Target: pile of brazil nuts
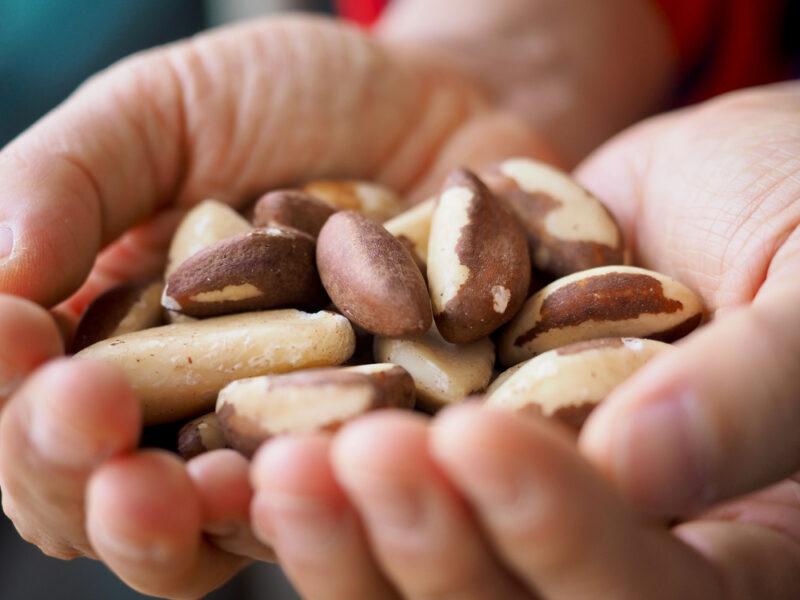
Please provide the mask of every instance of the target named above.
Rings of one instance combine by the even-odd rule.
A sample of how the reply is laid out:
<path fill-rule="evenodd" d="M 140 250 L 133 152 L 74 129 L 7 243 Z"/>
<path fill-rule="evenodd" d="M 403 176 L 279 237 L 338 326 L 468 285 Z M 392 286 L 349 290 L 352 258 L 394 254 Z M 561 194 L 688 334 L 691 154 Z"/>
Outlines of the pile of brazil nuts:
<path fill-rule="evenodd" d="M 271 191 L 259 199 L 246 218 L 225 204 L 208 199 L 190 210 L 173 236 L 164 279 L 120 285 L 98 297 L 83 314 L 74 341 L 74 353 L 111 362 L 123 370 L 141 403 L 146 427 L 174 424 L 172 447 L 185 457 L 227 446 L 249 456 L 269 437 L 289 432 L 331 430 L 368 411 L 388 407 L 433 412 L 477 394 L 490 406 L 551 417 L 577 432 L 592 409 L 645 362 L 700 325 L 704 315 L 701 302 L 689 288 L 662 274 L 631 266 L 620 228 L 601 202 L 563 172 L 530 159 L 513 158 L 474 173 L 463 168 L 452 172 L 434 198 L 407 209 L 393 192 L 375 184 L 346 180 L 315 181 L 298 188 Z"/>

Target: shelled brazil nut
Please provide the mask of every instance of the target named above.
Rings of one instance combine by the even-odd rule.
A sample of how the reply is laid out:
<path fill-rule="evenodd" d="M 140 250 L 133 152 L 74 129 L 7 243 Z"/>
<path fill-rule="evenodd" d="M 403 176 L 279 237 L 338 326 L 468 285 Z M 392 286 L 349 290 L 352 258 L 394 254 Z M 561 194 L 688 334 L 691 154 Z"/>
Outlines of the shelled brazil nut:
<path fill-rule="evenodd" d="M 295 228 L 316 238 L 325 222 L 336 211 L 334 207 L 302 191 L 288 189 L 272 191 L 266 194 L 257 201 L 254 208 L 253 223 L 254 227 L 262 227 L 278 225 Z"/>
<path fill-rule="evenodd" d="M 592 410 L 610 394 L 612 390 L 653 357 L 673 347 L 660 341 L 634 338 L 601 338 L 568 345 L 546 352 L 508 370 L 513 372 L 488 394 L 486 405 L 525 413 L 529 412 L 556 419 L 575 431 L 579 430 Z"/>
<path fill-rule="evenodd" d="M 591 268 L 609 265 L 625 264 L 627 260 L 623 236 L 614 218 L 601 202 L 566 174 L 547 164 L 524 158 L 515 158 L 506 160 L 483 171 L 481 175 L 492 192 L 504 199 L 513 210 L 526 231 L 530 247 L 532 263 L 536 269 L 556 278 Z"/>
<path fill-rule="evenodd" d="M 405 369 L 393 364 L 372 364 L 353 367 L 308 370 L 281 375 L 273 375 L 235 381 L 224 388 L 219 394 L 216 411 L 225 439 L 230 446 L 248 456 L 252 455 L 259 445 L 274 435 L 335 429 L 345 422 L 369 411 L 381 408 L 412 408 L 415 398 L 413 381 Z"/>
<path fill-rule="evenodd" d="M 453 344 L 444 340 L 434 326 L 423 335 L 398 338 L 375 337 L 374 354 L 377 361 L 399 364 L 410 373 L 414 381 L 419 405 L 431 412 L 485 390 L 491 378 L 495 356 L 494 345 L 487 337 L 467 344 Z"/>
<path fill-rule="evenodd" d="M 328 204 L 337 210 L 353 210 L 379 222 L 385 221 L 399 214 L 404 208 L 402 201 L 393 191 L 381 185 L 371 182 L 356 180 L 349 180 L 322 179 L 306 182 L 301 189 L 305 192 Z"/>
<path fill-rule="evenodd" d="M 522 228 L 504 204 L 496 199 L 474 174 L 463 169 L 452 172 L 443 185 L 432 217 L 428 249 L 427 275 L 437 328 L 444 339 L 454 343 L 468 343 L 485 337 L 512 318 L 523 304 L 529 287 L 531 271 L 527 242 Z"/>
<path fill-rule="evenodd" d="M 231 381 L 260 375 L 341 364 L 354 352 L 355 338 L 351 325 L 343 316 L 323 311 L 311 314 L 291 309 L 245 313 L 159 327 L 108 339 L 84 349 L 77 356 L 100 359 L 116 365 L 124 372 L 135 393 L 142 403 L 145 424 L 157 424 L 192 417 L 212 409 L 218 392 Z"/>
<path fill-rule="evenodd" d="M 193 419 L 184 425 L 178 432 L 177 447 L 178 452 L 186 461 L 203 453 L 227 447 L 223 433 L 216 414 L 212 412 Z"/>
<path fill-rule="evenodd" d="M 393 235 L 405 243 L 414 253 L 417 258 L 417 262 L 423 265 L 427 265 L 428 245 L 431 221 L 436 204 L 436 197 L 427 200 L 409 209 L 384 223 L 384 227 Z"/>
<path fill-rule="evenodd" d="M 134 282 L 117 285 L 107 290 L 95 298 L 89 305 L 81 317 L 71 347 L 73 353 L 104 339 L 161 325 L 162 317 L 161 298 L 163 283 L 158 280 L 148 282 Z"/>
<path fill-rule="evenodd" d="M 687 287 L 666 275 L 640 268 L 625 266 L 612 266 L 586 270 L 557 280 L 532 296 L 502 334 L 499 349 L 500 362 L 504 365 L 509 366 L 549 350 L 575 342 L 602 337 L 618 336 L 650 338 L 670 342 L 686 335 L 698 326 L 703 316 L 703 307 L 699 298 Z"/>
<path fill-rule="evenodd" d="M 319 234 L 316 251 L 317 264 L 324 287 L 337 309 L 356 324 L 371 333 L 389 336 L 398 336 L 425 332 L 430 326 L 432 321 L 430 301 L 424 280 L 409 250 L 380 224 L 354 211 L 341 211 L 329 218 Z"/>
<path fill-rule="evenodd" d="M 168 278 L 162 301 L 164 308 L 194 317 L 216 316 L 239 312 L 291 306 L 310 309 L 321 308 L 326 302 L 315 264 L 315 244 L 312 236 L 296 229 L 282 226 L 268 226 L 221 240 L 198 252 L 177 266 Z"/>

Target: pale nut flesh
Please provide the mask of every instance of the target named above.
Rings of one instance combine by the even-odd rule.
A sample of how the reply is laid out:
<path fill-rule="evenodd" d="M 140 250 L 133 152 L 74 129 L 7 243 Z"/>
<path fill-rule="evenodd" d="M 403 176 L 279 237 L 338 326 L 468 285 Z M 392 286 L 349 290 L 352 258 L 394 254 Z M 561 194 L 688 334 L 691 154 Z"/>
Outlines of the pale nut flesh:
<path fill-rule="evenodd" d="M 391 190 L 381 185 L 371 182 L 356 180 L 314 180 L 304 184 L 301 189 L 305 192 L 326 203 L 337 210 L 353 210 L 379 222 L 385 221 L 401 213 L 405 208 L 400 198 Z"/>
<path fill-rule="evenodd" d="M 526 158 L 512 158 L 504 161 L 481 173 L 488 187 L 508 204 L 515 213 L 527 234 L 533 266 L 538 270 L 556 278 L 595 267 L 628 263 L 629 259 L 620 228 L 611 214 L 600 201 L 565 173 L 547 164 Z"/>
<path fill-rule="evenodd" d="M 496 387 L 489 392 L 485 404 L 490 407 L 507 409 L 522 413 L 532 413 L 555 419 L 575 431 L 579 431 L 593 409 L 609 395 L 614 389 L 654 356 L 673 349 L 669 344 L 653 340 L 615 337 L 580 342 L 549 351 L 509 369 L 511 373 Z"/>
<path fill-rule="evenodd" d="M 486 338 L 464 345 L 451 344 L 443 339 L 433 326 L 425 335 L 401 338 L 388 338 L 376 337 L 374 343 L 375 360 L 394 363 L 401 366 L 409 372 L 415 383 L 418 405 L 431 412 L 485 390 L 492 376 L 495 357 L 494 347 L 490 339 Z"/>
<path fill-rule="evenodd" d="M 436 204 L 436 197 L 427 200 L 409 209 L 384 223 L 384 227 L 393 235 L 399 239 L 405 240 L 408 247 L 412 249 L 417 259 L 418 264 L 427 265 L 429 235 L 432 217 Z"/>
<path fill-rule="evenodd" d="M 504 330 L 500 339 L 499 355 L 502 365 L 509 366 L 555 348 L 576 342 L 604 337 L 640 337 L 672 342 L 688 334 L 699 325 L 703 317 L 703 305 L 698 296 L 687 287 L 666 275 L 640 268 L 627 266 L 611 266 L 587 270 L 559 279 L 530 297 L 514 320 Z"/>
<path fill-rule="evenodd" d="M 215 412 L 212 412 L 193 419 L 184 425 L 180 430 L 178 434 L 177 448 L 178 452 L 185 461 L 209 451 L 226 448 L 226 442 L 220 425 Z"/>
<path fill-rule="evenodd" d="M 164 308 L 194 317 L 206 317 L 247 311 L 286 307 L 313 309 L 321 308 L 326 301 L 316 268 L 314 238 L 308 234 L 292 228 L 280 226 L 269 226 L 244 233 L 220 241 L 200 251 L 183 262 L 168 278 L 162 301 Z"/>
<path fill-rule="evenodd" d="M 483 338 L 511 319 L 523 304 L 529 288 L 531 273 L 528 247 L 524 232 L 504 203 L 496 199 L 476 176 L 467 170 L 460 169 L 451 173 L 444 184 L 432 217 L 428 250 L 427 274 L 436 325 L 443 338 L 454 343 L 466 343 Z"/>
<path fill-rule="evenodd" d="M 117 284 L 94 299 L 81 316 L 72 344 L 72 352 L 77 352 L 95 343 L 111 337 L 142 330 L 160 325 L 162 320 L 161 298 L 163 283 L 159 281 L 153 282 Z"/>
<path fill-rule="evenodd" d="M 305 313 L 295 309 L 282 310 L 246 313 L 160 327 L 108 339 L 83 350 L 78 356 L 104 360 L 121 368 L 142 404 L 145 425 L 165 423 L 193 417 L 213 409 L 217 393 L 230 382 L 244 378 L 317 367 L 333 366 L 345 362 L 354 351 L 355 337 L 351 324 L 343 316 L 329 312 Z"/>
<path fill-rule="evenodd" d="M 374 364 L 354 367 L 307 370 L 294 373 L 251 378 L 233 382 L 219 393 L 216 410 L 227 444 L 247 456 L 251 456 L 264 441 L 278 434 L 334 430 L 344 423 L 367 412 L 383 408 L 412 408 L 414 404 L 414 387 L 412 379 L 403 368 L 392 364 Z"/>

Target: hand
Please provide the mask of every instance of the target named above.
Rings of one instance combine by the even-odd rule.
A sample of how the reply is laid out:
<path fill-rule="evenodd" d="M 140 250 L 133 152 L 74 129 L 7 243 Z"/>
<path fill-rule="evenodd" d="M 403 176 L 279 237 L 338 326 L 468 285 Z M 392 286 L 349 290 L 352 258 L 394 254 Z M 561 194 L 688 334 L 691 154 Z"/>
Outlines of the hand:
<path fill-rule="evenodd" d="M 715 321 L 679 344 L 679 350 L 654 360 L 622 386 L 589 419 L 577 449 L 573 440 L 548 423 L 468 405 L 452 408 L 429 423 L 420 417 L 391 413 L 372 415 L 344 428 L 334 439 L 319 435 L 278 440 L 263 447 L 253 466 L 253 524 L 258 536 L 271 542 L 286 570 L 306 597 L 324 600 L 355 597 L 454 598 L 609 598 L 788 599 L 800 596 L 800 474 L 800 388 L 800 320 L 796 317 L 800 291 L 800 177 L 800 86 L 794 84 L 742 92 L 639 125 L 600 150 L 578 172 L 583 181 L 609 203 L 633 242 L 639 263 L 671 274 L 701 293 Z M 656 515 L 682 516 L 677 527 L 654 519 Z M 654 514 L 645 520 L 636 508 Z"/>
<path fill-rule="evenodd" d="M 262 191 L 313 176 L 349 176 L 376 179 L 412 196 L 423 196 L 440 174 L 458 164 L 480 163 L 512 154 L 545 154 L 545 148 L 515 119 L 495 112 L 470 83 L 439 66 L 385 51 L 355 30 L 320 19 L 287 18 L 261 21 L 200 36 L 189 41 L 136 56 L 89 81 L 73 97 L 0 152 L 0 292 L 0 364 L 0 393 L 7 402 L 0 421 L 0 478 L 4 509 L 24 537 L 55 557 L 95 556 L 107 563 L 125 582 L 144 593 L 174 597 L 199 597 L 235 573 L 249 557 L 264 558 L 268 550 L 252 540 L 246 523 L 250 494 L 245 461 L 229 452 L 212 453 L 185 464 L 163 453 L 137 451 L 140 423 L 138 404 L 119 373 L 104 365 L 75 360 L 55 360 L 63 351 L 60 334 L 46 308 L 61 303 L 54 311 L 62 322 L 71 320 L 101 290 L 117 282 L 161 272 L 166 245 L 181 210 L 210 195 L 238 206 Z"/>

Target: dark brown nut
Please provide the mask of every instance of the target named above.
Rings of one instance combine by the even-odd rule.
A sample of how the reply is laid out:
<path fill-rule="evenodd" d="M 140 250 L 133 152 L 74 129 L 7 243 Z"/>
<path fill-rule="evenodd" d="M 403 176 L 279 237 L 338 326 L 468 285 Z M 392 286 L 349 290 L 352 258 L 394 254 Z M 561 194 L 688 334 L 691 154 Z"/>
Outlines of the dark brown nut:
<path fill-rule="evenodd" d="M 402 338 L 375 338 L 374 353 L 376 360 L 393 363 L 401 366 L 409 372 L 414 381 L 419 405 L 432 413 L 449 404 L 458 402 L 475 393 L 483 391 L 491 379 L 495 357 L 494 347 L 488 337 L 465 345 L 457 345 L 445 342 L 433 326 L 425 335 Z"/>
<path fill-rule="evenodd" d="M 530 245 L 531 259 L 535 268 L 555 278 L 591 268 L 609 265 L 624 264 L 628 262 L 622 234 L 614 218 L 600 201 L 563 172 L 547 164 L 524 158 L 507 160 L 481 174 L 488 187 L 499 197 L 505 200 L 515 212 L 526 231 Z"/>
<path fill-rule="evenodd" d="M 432 217 L 428 251 L 428 280 L 437 328 L 445 340 L 455 343 L 467 343 L 483 338 L 511 319 L 523 304 L 530 284 L 531 270 L 527 244 L 524 231 L 504 204 L 496 199 L 475 175 L 465 170 L 457 170 L 452 173 L 445 182 Z"/>
<path fill-rule="evenodd" d="M 226 443 L 216 413 L 212 412 L 192 420 L 182 427 L 179 432 L 177 446 L 178 452 L 186 461 L 194 457 L 209 451 L 226 448 Z"/>
<path fill-rule="evenodd" d="M 413 250 L 418 264 L 427 265 L 428 245 L 431 221 L 436 202 L 436 197 L 427 200 L 409 209 L 384 223 L 384 227 L 393 235 L 402 241 Z"/>
<path fill-rule="evenodd" d="M 159 282 L 151 282 L 122 284 L 111 288 L 94 299 L 84 312 L 81 318 L 72 343 L 72 352 L 77 352 L 95 343 L 108 338 L 161 325 L 162 313 L 160 302 L 163 284 Z"/>
<path fill-rule="evenodd" d="M 253 225 L 259 227 L 277 225 L 289 227 L 302 231 L 316 238 L 325 222 L 336 210 L 328 204 L 307 193 L 296 190 L 277 190 L 268 193 L 258 200 L 254 208 Z"/>
<path fill-rule="evenodd" d="M 346 368 L 313 370 L 281 375 L 252 378 L 233 382 L 221 391 L 217 403 L 217 414 L 228 445 L 250 457 L 264 441 L 278 434 L 334 430 L 347 421 L 369 411 L 381 408 L 412 408 L 414 403 L 414 384 L 408 373 L 398 365 L 382 364 Z"/>
<path fill-rule="evenodd" d="M 167 423 L 193 417 L 213 409 L 217 393 L 230 382 L 244 378 L 310 368 L 332 366 L 345 362 L 354 353 L 355 337 L 351 325 L 343 316 L 329 312 L 307 313 L 288 309 L 282 310 L 247 313 L 159 327 L 108 339 L 83 350 L 76 356 L 104 360 L 121 368 L 142 404 L 145 424 Z"/>
<path fill-rule="evenodd" d="M 604 337 L 625 336 L 655 339 L 670 342 L 688 334 L 700 324 L 703 316 L 702 303 L 695 293 L 675 280 L 662 274 L 644 269 L 624 266 L 612 266 L 587 270 L 559 279 L 533 295 L 503 333 L 500 340 L 500 357 L 502 364 L 509 366 L 549 350 L 580 341 Z"/>
<path fill-rule="evenodd" d="M 303 191 L 319 199 L 338 210 L 353 210 L 377 221 L 382 222 L 402 212 L 404 206 L 400 199 L 394 192 L 383 186 L 373 183 L 355 180 L 316 180 L 307 183 L 302 187 Z"/>
<path fill-rule="evenodd" d="M 504 408 L 524 413 L 532 413 L 556 419 L 575 431 L 579 431 L 591 411 L 601 402 L 620 384 L 655 355 L 673 349 L 670 345 L 657 341 L 634 338 L 622 338 L 614 337 L 580 342 L 549 351 L 509 369 L 512 373 L 504 379 L 503 383 L 490 392 L 486 401 L 487 406 Z"/>
<path fill-rule="evenodd" d="M 243 234 L 218 242 L 187 259 L 169 276 L 162 300 L 164 308 L 194 317 L 207 317 L 253 310 L 262 310 L 289 306 L 314 309 L 325 305 L 324 295 L 315 264 L 315 243 L 311 236 L 295 229 L 272 226 Z"/>
<path fill-rule="evenodd" d="M 214 200 L 205 200 L 194 207 L 187 213 L 173 236 L 169 251 L 165 279 L 182 263 L 191 256 L 213 244 L 221 240 L 252 230 L 250 223 L 229 206 Z"/>
<path fill-rule="evenodd" d="M 317 264 L 324 287 L 336 307 L 349 319 L 371 333 L 388 336 L 398 336 L 424 332 L 430 327 L 432 320 L 430 301 L 424 280 L 409 250 L 378 223 L 354 211 L 344 211 L 335 214 L 327 221 L 317 240 Z"/>

